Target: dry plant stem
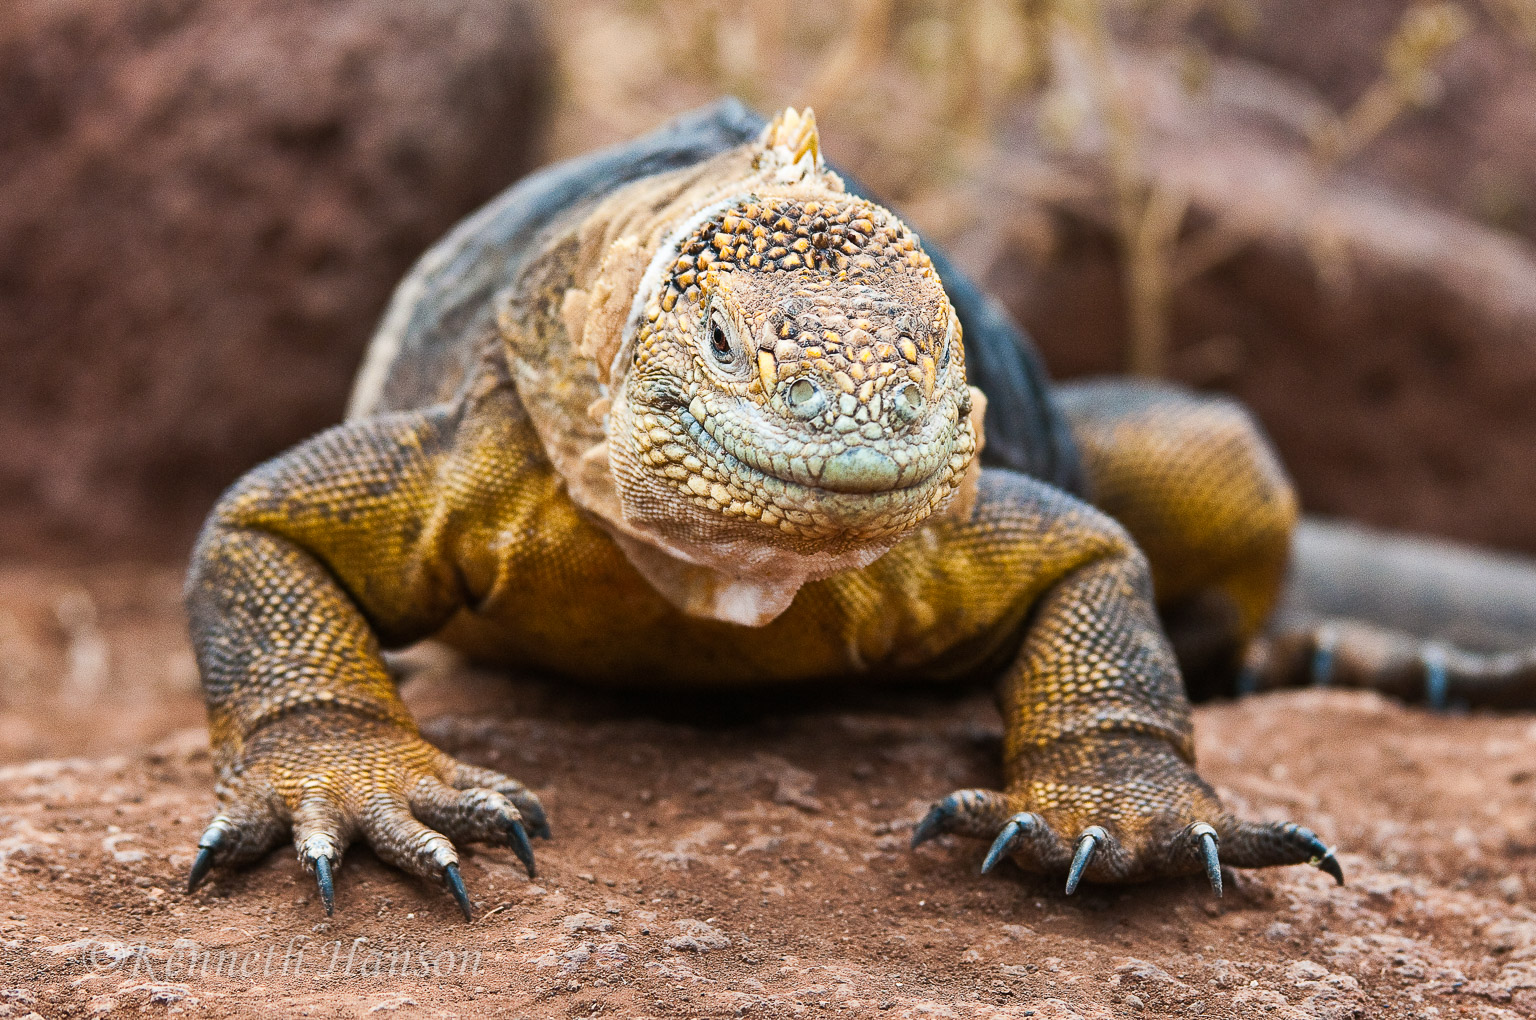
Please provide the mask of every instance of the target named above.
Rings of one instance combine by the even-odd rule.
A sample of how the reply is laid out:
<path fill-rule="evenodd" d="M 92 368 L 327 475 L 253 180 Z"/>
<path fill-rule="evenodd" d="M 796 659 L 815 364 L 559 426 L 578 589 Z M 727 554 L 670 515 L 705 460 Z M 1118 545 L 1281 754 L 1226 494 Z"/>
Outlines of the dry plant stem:
<path fill-rule="evenodd" d="M 1410 106 L 1410 102 L 1395 82 L 1384 79 L 1374 84 L 1343 116 L 1332 119 L 1319 134 L 1314 143 L 1320 160 L 1329 166 L 1341 164 L 1354 156 L 1379 135 Z"/>
<path fill-rule="evenodd" d="M 1025 92 L 1036 93 L 1049 79 L 1052 72 L 1050 45 L 1053 0 L 1022 0 L 1020 11 L 1025 31 L 1025 66 L 1020 78 L 1020 86 Z"/>
<path fill-rule="evenodd" d="M 1100 3 L 1088 0 L 1078 8 L 1078 23 L 1094 78 L 1107 137 L 1107 162 L 1116 207 L 1117 237 L 1125 264 L 1124 292 L 1127 305 L 1129 338 L 1128 369 L 1134 375 L 1156 378 L 1166 374 L 1168 343 L 1166 316 L 1168 272 L 1166 264 L 1170 248 L 1182 222 L 1187 201 L 1173 198 L 1148 185 L 1141 152 L 1137 121 L 1124 85 L 1113 64 L 1113 44 Z"/>
<path fill-rule="evenodd" d="M 1133 375 L 1160 379 L 1167 374 L 1168 349 L 1167 308 L 1171 287 L 1172 252 L 1188 206 L 1188 196 L 1167 190 L 1160 185 L 1152 185 L 1148 190 L 1141 217 L 1130 240 L 1132 246 L 1127 258 L 1127 279 L 1131 342 L 1129 368 Z"/>
<path fill-rule="evenodd" d="M 1429 3 L 1409 6 L 1386 45 L 1381 76 L 1344 115 L 1328 118 L 1314 133 L 1313 147 L 1319 161 L 1331 168 L 1352 157 L 1381 134 L 1405 111 L 1430 104 L 1435 86 L 1434 65 L 1472 29 L 1472 19 L 1459 3 Z M 1512 0 L 1503 7 L 1510 9 L 1530 0 Z"/>

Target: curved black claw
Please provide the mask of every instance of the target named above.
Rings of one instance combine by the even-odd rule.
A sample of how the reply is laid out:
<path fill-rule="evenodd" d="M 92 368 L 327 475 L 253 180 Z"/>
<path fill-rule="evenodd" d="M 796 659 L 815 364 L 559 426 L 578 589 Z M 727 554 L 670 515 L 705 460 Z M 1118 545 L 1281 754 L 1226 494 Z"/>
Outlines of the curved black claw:
<path fill-rule="evenodd" d="M 1314 856 L 1307 862 L 1333 877 L 1338 885 L 1342 886 L 1345 882 L 1342 869 L 1334 854 L 1333 850 L 1329 848 L 1319 839 L 1314 836 L 1310 843 Z"/>
<path fill-rule="evenodd" d="M 226 839 L 228 832 L 228 825 L 218 818 L 206 829 L 199 842 L 199 851 L 190 870 L 187 889 L 188 893 L 195 891 L 211 869 L 216 852 Z"/>
<path fill-rule="evenodd" d="M 471 903 L 456 863 L 448 863 L 444 869 L 444 876 L 445 882 L 464 915 L 466 921 L 473 921 L 473 912 Z"/>
<path fill-rule="evenodd" d="M 1086 869 L 1100 845 L 1108 840 L 1108 832 L 1100 826 L 1089 826 L 1078 839 L 1068 874 L 1065 889 L 1066 895 L 1072 895 L 1076 890 Z"/>
<path fill-rule="evenodd" d="M 910 848 L 914 849 L 946 831 L 960 810 L 958 795 L 952 794 L 934 804 L 914 829 L 910 843 Z"/>
<path fill-rule="evenodd" d="M 983 874 L 989 873 L 998 862 L 1017 845 L 1020 839 L 1037 826 L 1041 826 L 1045 824 L 1041 816 L 1032 812 L 1021 812 L 1012 816 L 1003 827 L 989 849 L 980 869 Z"/>
<path fill-rule="evenodd" d="M 531 802 L 518 806 L 528 824 L 528 831 L 532 836 L 548 840 L 552 838 L 552 833 L 545 813 L 541 805 L 536 802 Z"/>
<path fill-rule="evenodd" d="M 990 837 L 1011 811 L 1006 798 L 994 792 L 980 789 L 968 789 L 954 792 L 935 803 L 914 829 L 910 844 L 913 849 L 941 834 L 950 833 L 967 836 Z"/>
<path fill-rule="evenodd" d="M 332 872 L 332 862 L 330 858 L 322 855 L 314 859 L 314 869 L 318 887 L 326 915 L 332 917 L 334 908 L 334 886 Z"/>
<path fill-rule="evenodd" d="M 1215 829 L 1207 823 L 1201 822 L 1190 827 L 1189 834 L 1197 840 L 1199 851 L 1203 859 L 1207 877 L 1216 897 L 1220 898 L 1223 894 L 1223 886 L 1218 849 L 1219 838 Z"/>
<path fill-rule="evenodd" d="M 211 869 L 216 846 L 200 846 L 199 851 L 192 865 L 189 875 L 187 890 L 190 893 L 194 891 L 206 876 Z"/>
<path fill-rule="evenodd" d="M 508 824 L 508 842 L 514 853 L 523 864 L 530 879 L 536 876 L 534 853 L 527 832 L 521 822 L 514 819 Z"/>

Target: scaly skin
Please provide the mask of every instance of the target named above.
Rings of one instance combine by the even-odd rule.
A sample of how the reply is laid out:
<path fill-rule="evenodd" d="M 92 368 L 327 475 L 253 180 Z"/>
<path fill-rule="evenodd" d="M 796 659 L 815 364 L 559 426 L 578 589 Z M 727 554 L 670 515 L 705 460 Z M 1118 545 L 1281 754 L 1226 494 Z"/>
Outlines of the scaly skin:
<path fill-rule="evenodd" d="M 995 839 L 988 866 L 1005 852 L 1027 869 L 1110 882 L 1205 871 L 1220 891 L 1219 860 L 1254 867 L 1312 861 L 1339 875 L 1328 849 L 1303 828 L 1235 819 L 1194 771 L 1188 709 L 1174 652 L 1159 623 L 1148 561 L 1124 527 L 1103 511 L 1033 478 L 976 466 L 978 400 L 966 384 L 959 324 L 918 239 L 890 212 L 852 195 L 819 162 L 813 123 L 787 114 L 757 144 L 621 190 L 560 231 L 504 296 L 498 326 L 453 400 L 364 418 L 326 432 L 243 478 L 215 508 L 194 554 L 188 597 L 218 770 L 220 811 L 203 838 L 192 884 L 214 864 L 247 861 L 290 834 L 330 910 L 333 871 L 356 838 L 411 873 L 445 880 L 468 915 L 454 843 L 505 840 L 533 871 L 527 834 L 549 833 L 538 798 L 511 778 L 456 762 L 423 741 L 397 695 L 380 651 L 434 635 L 482 656 L 592 681 L 636 685 L 724 685 L 828 679 L 955 678 L 1001 664 L 1000 699 L 1007 728 L 1002 791 L 958 791 L 935 806 L 913 841 L 947 831 Z M 1225 543 L 1262 554 L 1189 574 L 1189 590 L 1228 589 L 1256 619 L 1271 605 L 1294 502 L 1251 503 L 1268 482 L 1224 487 L 1215 496 L 1241 501 L 1204 527 L 1179 519 L 1199 502 L 1166 497 L 1204 477 L 1187 457 L 1160 474 L 1135 525 L 1191 538 L 1166 545 L 1184 564 Z M 1228 479 L 1259 479 L 1271 463 L 1255 432 L 1219 452 Z M 1110 493 L 1123 473 L 1113 457 L 1087 459 L 1095 488 Z M 1175 424 L 1197 410 L 1172 407 Z"/>

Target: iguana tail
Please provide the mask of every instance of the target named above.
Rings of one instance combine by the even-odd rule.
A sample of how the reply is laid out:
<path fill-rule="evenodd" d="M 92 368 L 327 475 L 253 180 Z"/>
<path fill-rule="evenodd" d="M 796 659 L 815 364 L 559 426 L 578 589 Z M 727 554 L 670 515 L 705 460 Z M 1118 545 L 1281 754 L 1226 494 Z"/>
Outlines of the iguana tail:
<path fill-rule="evenodd" d="M 1244 692 L 1305 685 L 1332 685 L 1374 689 L 1408 702 L 1422 702 L 1437 708 L 1460 706 L 1510 709 L 1536 707 L 1536 560 L 1486 552 L 1448 542 L 1405 537 L 1310 517 L 1298 529 L 1294 540 L 1288 589 L 1267 637 L 1253 646 L 1238 686 Z"/>

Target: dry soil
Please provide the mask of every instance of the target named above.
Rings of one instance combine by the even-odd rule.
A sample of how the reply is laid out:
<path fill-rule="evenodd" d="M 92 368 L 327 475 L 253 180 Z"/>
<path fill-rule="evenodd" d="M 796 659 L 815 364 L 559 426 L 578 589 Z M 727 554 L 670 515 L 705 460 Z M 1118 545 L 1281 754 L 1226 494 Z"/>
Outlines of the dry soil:
<path fill-rule="evenodd" d="M 0 1015 L 368 1015 L 564 1017 L 1518 1017 L 1536 1014 L 1536 724 L 1530 716 L 1436 716 L 1354 693 L 1310 691 L 1202 707 L 1195 714 L 1201 766 L 1229 802 L 1252 816 L 1301 819 L 1337 846 L 1350 883 L 1342 889 L 1307 867 L 1230 875 L 1219 902 L 1197 879 L 1129 888 L 1087 887 L 1074 897 L 1008 866 L 980 877 L 981 845 L 947 838 L 911 852 L 908 832 L 930 801 L 958 786 L 997 783 L 1000 722 L 985 692 L 822 692 L 794 698 L 628 700 L 470 669 L 438 655 L 415 655 L 405 690 L 430 736 L 454 754 L 520 776 L 549 806 L 555 839 L 537 844 L 540 874 L 529 881 L 502 847 L 471 850 L 463 870 L 480 915 L 467 925 L 443 890 L 397 875 L 365 851 L 353 851 L 339 872 L 336 916 L 327 921 L 311 884 L 284 850 L 250 870 L 218 875 L 192 896 L 182 890 L 193 846 L 213 804 L 209 761 L 170 570 L 121 570 L 108 577 L 34 570 L 0 579 L 7 706 L 0 785 Z M 62 673 L 76 686 L 68 708 L 38 681 Z M 81 756 L 24 760 L 46 743 Z"/>

